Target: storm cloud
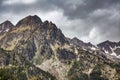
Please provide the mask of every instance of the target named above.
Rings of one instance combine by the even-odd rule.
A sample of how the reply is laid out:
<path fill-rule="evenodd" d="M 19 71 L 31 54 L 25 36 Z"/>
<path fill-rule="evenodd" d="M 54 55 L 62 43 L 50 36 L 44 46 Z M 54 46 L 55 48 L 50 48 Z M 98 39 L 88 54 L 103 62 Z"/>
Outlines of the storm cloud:
<path fill-rule="evenodd" d="M 45 20 L 49 20 L 55 23 L 58 27 L 58 28 L 62 29 L 62 30 L 65 35 L 66 36 L 71 38 L 76 37 L 86 42 L 91 42 L 95 44 L 107 40 L 116 41 L 120 41 L 120 0 L 0 0 L 0 21 L 1 23 L 6 20 L 10 20 L 11 21 L 15 24 L 21 19 L 29 15 L 38 15 L 43 21 Z"/>

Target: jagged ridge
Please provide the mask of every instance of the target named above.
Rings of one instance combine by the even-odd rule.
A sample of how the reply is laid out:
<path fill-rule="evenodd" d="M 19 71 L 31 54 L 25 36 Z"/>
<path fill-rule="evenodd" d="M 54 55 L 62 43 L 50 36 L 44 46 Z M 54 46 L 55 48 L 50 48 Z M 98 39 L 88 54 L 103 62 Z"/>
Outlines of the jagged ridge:
<path fill-rule="evenodd" d="M 36 16 L 29 16 L 19 21 L 15 26 L 15 27 L 10 30 L 7 34 L 5 32 L 0 39 L 0 46 L 2 50 L 0 54 L 1 54 L 0 62 L 1 67 L 7 67 L 11 65 L 12 67 L 15 66 L 19 66 L 21 65 L 26 66 L 26 62 L 27 64 L 27 66 L 29 66 L 33 65 L 35 69 L 38 68 L 50 73 L 51 75 L 55 76 L 57 80 L 74 80 L 79 79 L 86 80 L 94 80 L 99 79 L 112 80 L 112 79 L 116 80 L 120 79 L 120 73 L 119 62 L 114 61 L 116 62 L 109 60 L 111 59 L 103 58 L 103 56 L 98 54 L 95 54 L 93 53 L 97 51 L 90 48 L 92 47 L 96 48 L 97 47 L 89 43 L 85 43 L 81 41 L 84 46 L 85 46 L 86 50 L 83 49 L 80 43 L 80 47 L 77 43 L 79 43 L 79 40 L 75 38 L 73 40 L 66 38 L 60 29 L 58 29 L 54 23 L 48 21 L 42 22 L 40 18 L 39 17 L 35 15 Z M 38 73 L 40 72 L 33 71 L 33 75 L 40 74 L 44 74 L 42 72 Z M 46 78 L 45 74 L 43 79 L 42 77 L 42 80 L 45 80 Z M 96 74 L 97 71 L 101 72 L 98 74 Z M 100 65 L 99 71 L 98 69 L 98 65 Z M 34 76 L 39 79 L 41 78 L 39 77 L 38 77 Z M 51 78 L 52 80 L 52 76 L 48 76 Z M 32 75 L 29 76 L 31 79 Z M 3 55 L 6 53 L 8 55 Z M 95 76 L 93 78 L 93 75 L 97 75 Z M 88 75 L 89 76 L 91 77 L 88 78 Z M 35 78 L 32 80 L 36 80 Z M 90 46 L 89 47 L 89 48 L 86 47 Z M 29 68 L 27 67 L 25 67 L 25 68 Z M 83 77 L 84 76 L 85 76 L 87 77 Z M 75 44 L 74 42 L 75 40 Z"/>

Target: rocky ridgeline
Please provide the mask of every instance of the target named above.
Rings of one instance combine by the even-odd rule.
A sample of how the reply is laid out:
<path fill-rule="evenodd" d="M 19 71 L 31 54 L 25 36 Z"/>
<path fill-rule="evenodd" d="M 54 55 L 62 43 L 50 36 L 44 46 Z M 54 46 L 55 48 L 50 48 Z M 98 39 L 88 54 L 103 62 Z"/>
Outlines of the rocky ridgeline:
<path fill-rule="evenodd" d="M 56 80 L 54 79 L 61 80 L 119 80 L 120 78 L 120 64 L 118 59 L 111 57 L 111 55 L 107 56 L 107 55 L 101 46 L 96 46 L 90 43 L 86 43 L 76 38 L 70 39 L 71 38 L 66 38 L 60 29 L 58 29 L 54 23 L 47 21 L 42 22 L 42 21 L 39 17 L 35 15 L 36 16 L 30 16 L 26 17 L 18 22 L 15 26 L 10 22 L 8 21 L 5 22 L 0 25 L 0 32 L 1 30 L 0 37 L 0 79 L 5 80 L 3 79 L 18 80 Z M 119 53 L 119 50 L 116 50 L 117 53 Z M 6 73 L 5 74 L 6 70 L 10 71 Z M 11 76 L 10 73 L 15 73 Z M 10 29 L 7 32 L 6 29 Z M 115 45 L 115 46 L 112 47 L 119 47 Z"/>

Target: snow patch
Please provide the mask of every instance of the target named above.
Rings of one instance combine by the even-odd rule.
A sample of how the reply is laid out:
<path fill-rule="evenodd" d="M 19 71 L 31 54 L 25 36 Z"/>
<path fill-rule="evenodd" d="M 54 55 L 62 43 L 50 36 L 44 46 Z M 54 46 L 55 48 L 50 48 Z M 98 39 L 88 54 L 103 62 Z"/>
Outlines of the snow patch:
<path fill-rule="evenodd" d="M 117 58 L 120 58 L 120 55 L 118 55 Z"/>
<path fill-rule="evenodd" d="M 106 54 L 110 53 L 106 50 L 104 50 Z"/>
<path fill-rule="evenodd" d="M 92 46 L 91 49 L 92 50 L 94 50 L 95 52 L 96 48 Z"/>
<path fill-rule="evenodd" d="M 111 55 L 113 56 L 117 56 L 115 52 L 114 51 Z"/>
<path fill-rule="evenodd" d="M 4 31 L 8 32 L 9 30 L 9 28 Z"/>

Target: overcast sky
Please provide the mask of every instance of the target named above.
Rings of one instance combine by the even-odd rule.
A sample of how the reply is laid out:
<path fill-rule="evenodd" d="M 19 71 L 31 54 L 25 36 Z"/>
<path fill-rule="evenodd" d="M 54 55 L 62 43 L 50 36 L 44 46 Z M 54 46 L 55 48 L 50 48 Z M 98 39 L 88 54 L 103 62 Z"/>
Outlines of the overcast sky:
<path fill-rule="evenodd" d="M 76 37 L 86 42 L 91 42 L 94 44 L 96 44 L 106 40 L 116 41 L 120 41 L 120 0 L 0 0 L 0 23 L 1 23 L 6 20 L 10 20 L 13 24 L 15 24 L 21 19 L 29 15 L 38 15 L 42 20 L 43 21 L 47 20 L 51 21 L 56 24 L 58 28 L 60 28 L 65 35 L 66 36 L 71 38 Z"/>

